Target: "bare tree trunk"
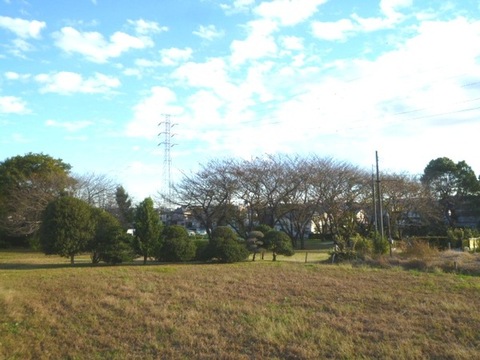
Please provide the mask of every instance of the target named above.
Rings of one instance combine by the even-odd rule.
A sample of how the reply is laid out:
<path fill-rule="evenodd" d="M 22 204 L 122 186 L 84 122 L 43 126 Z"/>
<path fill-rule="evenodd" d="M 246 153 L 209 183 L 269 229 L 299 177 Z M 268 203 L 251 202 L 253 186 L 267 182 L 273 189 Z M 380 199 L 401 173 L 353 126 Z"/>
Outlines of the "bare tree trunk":
<path fill-rule="evenodd" d="M 74 263 L 74 255 L 70 255 L 70 262 L 72 266 Z"/>

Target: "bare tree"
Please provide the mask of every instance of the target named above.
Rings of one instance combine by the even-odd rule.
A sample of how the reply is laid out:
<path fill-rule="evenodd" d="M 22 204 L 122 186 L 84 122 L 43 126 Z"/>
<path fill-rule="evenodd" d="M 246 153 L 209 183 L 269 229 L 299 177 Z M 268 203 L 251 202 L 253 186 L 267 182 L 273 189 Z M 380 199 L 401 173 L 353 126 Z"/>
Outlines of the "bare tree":
<path fill-rule="evenodd" d="M 223 225 L 227 223 L 228 214 L 235 190 L 236 185 L 236 181 L 231 172 L 230 162 L 211 161 L 197 173 L 190 176 L 185 175 L 179 183 L 173 186 L 173 192 L 179 204 L 185 205 L 191 210 L 193 215 L 205 229 L 210 239 L 212 232 L 215 226 Z"/>
<path fill-rule="evenodd" d="M 86 174 L 74 176 L 76 182 L 72 189 L 73 196 L 82 200 L 95 207 L 105 209 L 109 209 L 114 206 L 116 197 L 115 196 L 118 185 L 106 175 L 103 174 L 87 173 Z"/>
<path fill-rule="evenodd" d="M 355 232 L 357 215 L 364 206 L 370 192 L 368 177 L 365 172 L 350 164 L 343 162 L 338 162 L 331 159 L 319 160 L 319 170 L 317 173 L 316 185 L 314 188 L 319 201 L 319 215 L 317 218 L 317 225 L 324 233 L 335 237 L 339 235 L 349 237 Z"/>
<path fill-rule="evenodd" d="M 422 184 L 417 178 L 407 174 L 393 174 L 385 174 L 382 179 L 381 184 L 383 203 L 383 207 L 386 217 L 384 221 L 390 234 L 393 238 L 402 239 L 405 234 L 416 235 L 423 232 L 433 224 L 440 224 L 443 222 L 442 211 L 442 206 L 437 202 L 432 194 L 427 187 Z"/>

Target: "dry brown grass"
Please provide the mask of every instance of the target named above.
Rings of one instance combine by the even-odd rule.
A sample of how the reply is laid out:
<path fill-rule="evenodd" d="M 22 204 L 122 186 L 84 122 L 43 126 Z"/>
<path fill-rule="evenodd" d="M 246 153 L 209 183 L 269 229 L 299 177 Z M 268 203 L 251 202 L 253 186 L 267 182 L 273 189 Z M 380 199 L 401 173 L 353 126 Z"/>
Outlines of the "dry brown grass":
<path fill-rule="evenodd" d="M 389 268 L 397 266 L 409 270 L 415 270 L 427 272 L 442 272 L 459 274 L 476 276 L 480 276 L 480 253 L 472 253 L 454 250 L 440 251 L 424 242 L 415 242 L 410 246 L 398 249 L 393 257 L 387 256 L 376 257 L 367 259 L 366 264 L 384 268 Z"/>
<path fill-rule="evenodd" d="M 385 270 L 347 266 L 260 261 L 228 265 L 192 265 L 68 266 L 63 259 L 46 258 L 38 254 L 0 254 L 0 358 L 13 359 L 299 359 L 345 358 L 419 359 L 430 358 L 472 359 L 480 357 L 480 278 L 441 273 L 400 272 L 397 268 Z"/>

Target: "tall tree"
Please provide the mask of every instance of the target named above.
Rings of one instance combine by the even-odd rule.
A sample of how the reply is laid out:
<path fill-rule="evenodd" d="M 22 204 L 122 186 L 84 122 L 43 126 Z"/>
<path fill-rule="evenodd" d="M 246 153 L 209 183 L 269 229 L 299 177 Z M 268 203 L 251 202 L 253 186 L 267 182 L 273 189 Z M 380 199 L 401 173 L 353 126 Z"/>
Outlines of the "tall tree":
<path fill-rule="evenodd" d="M 43 249 L 46 254 L 56 254 L 70 258 L 71 264 L 74 264 L 74 257 L 81 252 L 87 251 L 90 243 L 93 238 L 95 229 L 95 223 L 92 216 L 91 207 L 85 202 L 79 199 L 67 196 L 62 196 L 50 203 L 45 210 L 40 232 L 40 242 Z"/>
<path fill-rule="evenodd" d="M 427 185 L 439 200 L 445 200 L 456 194 L 458 181 L 457 176 L 457 166 L 452 160 L 446 157 L 442 157 L 430 161 L 425 168 L 421 180 L 425 185 Z"/>
<path fill-rule="evenodd" d="M 457 195 L 463 196 L 474 195 L 478 195 L 480 191 L 480 182 L 472 168 L 464 161 L 461 161 L 456 164 L 457 189 Z"/>
<path fill-rule="evenodd" d="M 476 205 L 477 201 L 473 201 L 467 198 L 479 194 L 480 190 L 480 183 L 471 168 L 465 161 L 461 161 L 456 164 L 449 158 L 441 157 L 430 161 L 424 170 L 424 173 L 421 179 L 422 183 L 427 187 L 438 201 L 441 206 L 443 214 L 443 218 L 446 219 L 449 226 L 456 226 L 458 218 L 457 213 L 458 208 L 463 202 L 463 207 L 474 208 L 479 208 Z M 470 204 L 466 204 L 467 199 Z"/>
<path fill-rule="evenodd" d="M 113 214 L 116 216 L 125 231 L 132 228 L 133 224 L 134 216 L 134 209 L 132 206 L 132 201 L 129 195 L 123 187 L 124 186 L 117 186 L 115 194 L 115 198 L 116 206 L 112 210 Z"/>
<path fill-rule="evenodd" d="M 56 159 L 44 154 L 29 153 L 23 156 L 15 156 L 0 163 L 0 227 L 9 235 L 16 237 L 25 237 L 36 233 L 40 226 L 42 213 L 50 202 L 70 189 L 75 181 L 70 176 L 71 166 L 60 159 Z"/>
<path fill-rule="evenodd" d="M 156 251 L 161 245 L 162 224 L 160 220 L 159 215 L 155 210 L 153 200 L 149 197 L 141 202 L 136 208 L 134 221 L 135 237 L 135 245 L 138 255 L 143 256 L 144 264 L 146 264 L 148 257 L 154 256 Z"/>
<path fill-rule="evenodd" d="M 429 234 L 433 235 L 432 230 L 438 230 L 443 231 L 442 227 L 443 218 L 441 208 L 438 203 L 420 182 L 418 178 L 407 174 L 397 174 L 393 173 L 384 175 L 381 182 L 381 187 L 383 203 L 383 211 L 386 215 L 384 219 L 384 226 L 387 234 L 392 236 L 393 239 L 401 239 L 405 236 L 427 235 Z"/>

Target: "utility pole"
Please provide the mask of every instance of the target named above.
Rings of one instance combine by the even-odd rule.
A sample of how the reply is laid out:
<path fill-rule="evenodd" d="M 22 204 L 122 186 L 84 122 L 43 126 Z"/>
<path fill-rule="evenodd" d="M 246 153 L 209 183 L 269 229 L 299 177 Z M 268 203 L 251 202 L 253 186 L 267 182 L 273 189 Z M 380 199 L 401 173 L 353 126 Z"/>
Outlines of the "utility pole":
<path fill-rule="evenodd" d="M 172 134 L 171 130 L 176 124 L 171 123 L 171 114 L 162 114 L 164 121 L 160 122 L 157 126 L 163 126 L 164 129 L 157 135 L 164 138 L 157 146 L 164 146 L 163 182 L 163 192 L 166 197 L 165 207 L 170 207 L 172 198 L 171 166 L 172 162 L 171 155 L 171 148 L 177 144 L 172 144 L 171 139 L 176 134 Z"/>
<path fill-rule="evenodd" d="M 373 169 L 373 165 L 372 168 L 372 198 L 373 202 L 374 218 L 375 232 L 375 236 L 379 235 L 378 234 L 378 219 L 377 210 L 376 191 L 376 186 L 374 174 Z"/>
<path fill-rule="evenodd" d="M 377 189 L 378 207 L 379 211 L 378 216 L 379 216 L 380 224 L 379 228 L 380 228 L 381 239 L 385 238 L 384 237 L 383 213 L 382 204 L 381 183 L 379 173 L 379 168 L 378 153 L 377 151 L 375 152 L 376 158 L 376 179 Z"/>

